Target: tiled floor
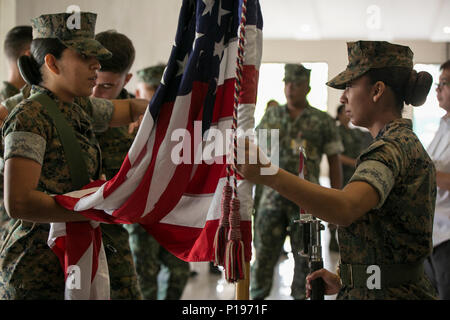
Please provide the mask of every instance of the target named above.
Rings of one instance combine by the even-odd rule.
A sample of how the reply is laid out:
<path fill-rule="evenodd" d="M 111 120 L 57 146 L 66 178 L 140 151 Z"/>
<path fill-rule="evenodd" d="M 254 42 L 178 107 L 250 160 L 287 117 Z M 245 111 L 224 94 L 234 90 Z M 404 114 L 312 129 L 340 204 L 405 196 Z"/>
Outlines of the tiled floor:
<path fill-rule="evenodd" d="M 198 271 L 198 275 L 189 279 L 187 286 L 184 291 L 182 298 L 184 300 L 188 299 L 193 300 L 230 300 L 235 299 L 235 285 L 226 283 L 223 272 L 221 275 L 214 275 L 209 273 L 209 262 L 191 263 L 192 270 Z M 293 298 L 290 295 L 290 287 L 293 275 L 293 270 L 294 262 L 292 253 L 290 249 L 289 241 L 286 241 L 284 248 L 289 253 L 287 257 L 281 257 L 274 271 L 274 278 L 272 290 L 270 296 L 266 299 L 275 300 L 289 300 Z M 328 250 L 328 245 L 330 237 L 329 229 L 322 232 L 322 248 L 324 263 L 324 267 L 331 271 L 335 271 L 339 259 L 339 255 Z M 327 296 L 326 299 L 334 299 L 334 296 Z"/>

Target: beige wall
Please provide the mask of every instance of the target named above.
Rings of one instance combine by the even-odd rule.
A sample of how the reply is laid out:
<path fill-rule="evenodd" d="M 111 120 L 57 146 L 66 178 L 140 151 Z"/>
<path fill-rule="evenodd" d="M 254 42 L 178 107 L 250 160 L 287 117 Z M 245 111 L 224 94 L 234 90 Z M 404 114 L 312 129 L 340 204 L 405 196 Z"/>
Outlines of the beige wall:
<path fill-rule="evenodd" d="M 2 43 L 6 32 L 15 25 L 29 23 L 30 19 L 44 13 L 55 13 L 65 11 L 68 6 L 75 4 L 79 6 L 82 11 L 92 11 L 98 14 L 96 31 L 100 32 L 108 29 L 115 29 L 120 32 L 127 34 L 134 43 L 137 51 L 136 61 L 132 71 L 160 62 L 167 62 L 176 30 L 181 0 L 59 0 L 0 0 L 0 34 Z M 309 41 L 279 40 L 264 40 L 263 62 L 312 62 L 316 61 L 327 62 L 329 66 L 329 78 L 343 70 L 347 63 L 345 40 Z M 447 45 L 443 43 L 433 43 L 426 41 L 394 41 L 410 46 L 415 54 L 415 62 L 426 63 L 440 63 L 447 58 Z M 329 88 L 328 97 L 329 112 L 334 116 L 336 105 L 338 104 L 340 92 Z M 2 80 L 6 77 L 6 69 L 2 52 L 0 63 L 0 76 Z M 134 83 L 133 78 L 127 88 L 134 89 Z"/>
<path fill-rule="evenodd" d="M 137 53 L 132 72 L 159 62 L 167 62 L 176 30 L 181 1 L 167 0 L 48 0 L 16 0 L 16 24 L 29 24 L 30 19 L 46 13 L 52 13 L 65 12 L 70 5 L 77 5 L 83 10 L 98 13 L 96 28 L 96 32 L 114 29 L 127 35 L 134 43 Z M 128 86 L 134 88 L 133 78 Z M 12 0 L 0 0 L 4 1 L 15 2 Z"/>

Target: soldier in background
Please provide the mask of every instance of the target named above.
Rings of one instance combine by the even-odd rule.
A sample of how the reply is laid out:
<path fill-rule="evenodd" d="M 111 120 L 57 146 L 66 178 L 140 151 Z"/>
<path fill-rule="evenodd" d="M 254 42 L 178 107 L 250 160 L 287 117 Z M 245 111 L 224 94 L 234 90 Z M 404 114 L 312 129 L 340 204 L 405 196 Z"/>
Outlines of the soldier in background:
<path fill-rule="evenodd" d="M 0 102 L 19 93 L 21 88 L 26 84 L 20 73 L 17 64 L 17 59 L 23 55 L 30 55 L 30 46 L 32 39 L 32 26 L 16 26 L 7 33 L 4 43 L 4 52 L 7 59 L 9 70 L 9 76 L 7 81 L 0 83 Z"/>
<path fill-rule="evenodd" d="M 163 64 L 159 64 L 154 66 L 148 67 L 137 71 L 137 81 L 136 89 L 135 93 L 137 97 L 149 100 L 151 100 L 156 91 L 159 86 L 162 77 L 166 66 Z"/>
<path fill-rule="evenodd" d="M 102 62 L 101 68 L 97 73 L 96 85 L 93 90 L 92 96 L 97 98 L 110 99 L 127 99 L 135 97 L 124 88 L 133 75 L 129 73 L 135 58 L 135 49 L 130 39 L 123 34 L 110 30 L 96 34 L 95 39 L 112 53 L 112 58 Z M 139 286 L 130 247 L 127 230 L 121 224 L 102 224 L 102 234 L 110 275 L 111 299 L 129 299 L 134 300 L 143 298 Z M 110 128 L 104 132 L 96 134 L 102 153 L 102 171 L 108 181 L 112 179 L 119 170 L 134 139 L 134 135 L 128 132 L 129 126 Z"/>
<path fill-rule="evenodd" d="M 299 147 L 303 146 L 306 152 L 305 173 L 305 179 L 315 183 L 319 183 L 320 164 L 323 154 L 327 155 L 330 167 L 330 175 L 331 187 L 341 189 L 342 171 L 339 156 L 343 149 L 335 123 L 328 114 L 310 106 L 306 97 L 310 90 L 309 81 L 311 72 L 302 65 L 288 63 L 285 67 L 285 93 L 287 100 L 287 105 L 272 108 L 268 108 L 257 129 L 279 129 L 279 162 L 280 167 L 298 176 L 299 164 Z M 305 299 L 305 279 L 308 271 L 307 260 L 297 254 L 302 248 L 302 237 L 299 225 L 293 222 L 299 217 L 299 207 L 294 203 L 284 198 L 271 188 L 264 186 L 261 195 L 255 221 L 255 228 L 254 245 L 256 250 L 255 261 L 252 266 L 251 279 L 251 298 L 256 299 L 265 299 L 270 293 L 274 268 L 278 260 L 286 235 L 289 234 L 295 262 L 294 277 L 291 287 L 291 295 L 296 299 Z"/>
<path fill-rule="evenodd" d="M 174 256 L 165 249 L 138 224 L 123 226 L 129 231 L 130 244 L 141 290 L 145 299 L 157 300 L 155 299 L 176 300 L 180 299 L 189 277 L 190 271 L 189 263 L 182 260 Z M 137 71 L 138 82 L 137 87 L 136 96 L 150 100 L 157 89 L 160 83 L 166 65 L 159 64 L 155 66 L 150 67 Z M 161 277 L 161 281 L 157 281 L 161 270 Z"/>
<path fill-rule="evenodd" d="M 280 105 L 276 100 L 272 99 L 268 101 L 266 105 L 266 110 L 271 107 L 278 107 Z"/>

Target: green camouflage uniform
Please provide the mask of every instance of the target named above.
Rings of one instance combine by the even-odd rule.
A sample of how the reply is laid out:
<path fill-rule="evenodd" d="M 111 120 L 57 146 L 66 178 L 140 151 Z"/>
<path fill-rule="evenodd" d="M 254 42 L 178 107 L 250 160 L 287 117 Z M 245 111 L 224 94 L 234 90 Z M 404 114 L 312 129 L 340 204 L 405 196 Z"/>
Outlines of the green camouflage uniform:
<path fill-rule="evenodd" d="M 20 92 L 17 88 L 10 83 L 5 81 L 0 84 L 0 102 L 7 99 L 8 98 L 17 94 Z"/>
<path fill-rule="evenodd" d="M 47 245 L 49 225 L 30 223 L 18 220 L 7 232 L 5 241 L 1 244 L 0 259 L 0 298 L 9 299 L 62 299 L 64 295 L 64 276 L 57 258 Z M 66 160 L 62 157 L 64 153 L 52 121 L 38 103 L 29 100 L 21 101 L 30 95 L 30 86 L 26 86 L 21 93 L 3 103 L 11 113 L 4 127 L 4 137 L 6 137 L 5 159 L 17 156 L 33 159 L 42 165 L 42 171 L 38 189 L 53 194 L 60 194 L 73 190 Z M 80 142 L 90 177 L 94 179 L 99 178 L 101 163 L 100 148 L 93 132 L 105 131 L 108 127 L 114 110 L 112 103 L 106 99 L 87 98 L 76 98 L 73 104 L 62 103 L 58 106 L 75 130 L 76 136 Z M 96 15 L 91 13 L 81 13 L 81 29 L 68 30 L 65 23 L 70 14 L 44 15 L 32 20 L 34 38 L 57 38 L 67 46 L 83 54 L 103 59 L 110 57 L 110 52 L 94 39 L 94 34 Z M 132 299 L 141 297 L 127 239 L 127 232 L 122 228 L 123 232 L 118 232 L 118 228 L 107 228 L 107 232 L 103 232 L 103 240 L 107 257 L 111 280 L 111 299 Z M 33 86 L 31 93 L 43 91 L 56 100 L 52 93 L 38 86 Z M 6 214 L 2 206 L 1 214 L 4 218 Z"/>
<path fill-rule="evenodd" d="M 6 237 L 8 228 L 14 224 L 16 220 L 10 218 L 6 212 L 4 207 L 3 196 L 4 192 L 3 183 L 4 182 L 3 177 L 4 162 L 3 159 L 3 144 L 0 147 L 1 156 L 0 157 L 0 194 L 1 198 L 0 203 L 0 248 Z M 8 98 L 0 103 L 8 109 L 8 113 L 24 99 L 24 97 L 29 97 L 30 93 L 31 87 L 30 85 L 25 85 L 17 94 Z"/>
<path fill-rule="evenodd" d="M 302 248 L 302 239 L 299 225 L 293 221 L 299 218 L 299 207 L 269 187 L 263 186 L 260 198 L 254 225 L 254 244 L 256 251 L 251 273 L 251 296 L 255 299 L 261 299 L 267 297 L 270 293 L 274 268 L 278 260 L 280 252 L 286 236 L 289 232 L 295 262 L 294 277 L 291 287 L 291 295 L 296 299 L 305 299 L 305 278 L 308 271 L 307 260 L 297 254 Z M 299 117 L 292 119 L 286 105 L 275 108 L 269 108 L 256 129 L 279 129 L 279 167 L 298 176 L 299 164 L 299 146 L 305 147 L 306 156 L 305 167 L 305 179 L 315 183 L 319 184 L 320 163 L 323 154 L 330 155 L 339 154 L 343 149 L 334 120 L 326 113 L 307 105 Z M 285 81 L 300 79 L 304 79 L 304 71 L 296 65 L 287 65 Z"/>
<path fill-rule="evenodd" d="M 189 277 L 189 263 L 179 259 L 170 253 L 164 248 L 138 224 L 124 226 L 128 231 L 130 235 L 130 244 L 142 293 L 145 299 L 158 299 L 175 300 L 180 299 Z M 138 81 L 146 83 L 150 85 L 158 86 L 164 70 L 165 65 L 159 65 L 137 71 Z M 164 275 L 158 283 L 158 275 L 160 271 L 164 271 Z"/>
<path fill-rule="evenodd" d="M 58 259 L 47 245 L 49 224 L 40 224 L 19 220 L 8 229 L 7 237 L 0 250 L 0 299 L 64 299 L 64 274 Z M 10 158 L 21 157 L 33 160 L 42 165 L 41 175 L 38 185 L 38 190 L 51 194 L 61 194 L 73 191 L 72 182 L 64 151 L 55 127 L 46 110 L 37 102 L 29 100 L 23 100 L 10 114 L 3 128 L 4 150 L 5 161 Z M 93 127 L 106 129 L 113 113 L 113 106 L 110 101 L 99 99 L 88 99 L 89 107 L 96 113 L 87 114 L 82 107 L 75 103 L 61 103 L 50 91 L 34 85 L 31 93 L 44 92 L 56 101 L 60 110 L 74 130 L 81 147 L 90 178 L 95 179 L 99 178 L 101 157 L 100 150 L 94 132 Z"/>
<path fill-rule="evenodd" d="M 338 228 L 339 236 L 341 263 L 355 265 L 388 265 L 421 264 L 432 251 L 432 229 L 436 192 L 435 167 L 416 135 L 412 132 L 412 121 L 405 119 L 397 119 L 387 124 L 378 134 L 374 142 L 358 157 L 356 170 L 349 182 L 362 181 L 371 185 L 378 192 L 380 199 L 379 204 L 349 226 Z M 379 41 L 359 41 L 348 43 L 349 63 L 346 70 L 327 83 L 331 87 L 343 89 L 348 82 L 363 75 L 372 68 L 391 67 L 404 67 L 412 69 L 413 52 L 407 47 Z M 379 289 L 343 286 L 338 295 L 337 299 L 434 299 L 436 294 L 428 278 L 422 271 L 419 280 Z M 409 268 L 405 268 L 402 273 L 408 273 Z"/>
<path fill-rule="evenodd" d="M 377 207 L 371 210 L 348 227 L 338 227 L 340 247 L 341 262 L 345 264 L 381 265 L 413 263 L 424 259 L 432 252 L 431 234 L 436 192 L 435 169 L 431 160 L 413 131 L 411 121 L 406 119 L 398 119 L 388 124 L 385 128 L 381 130 L 373 144 L 360 155 L 356 171 L 350 181 L 363 181 L 368 183 L 376 189 L 381 199 Z M 434 290 L 424 273 L 420 282 L 379 290 L 370 290 L 366 288 L 351 288 L 343 287 L 339 294 L 337 299 L 433 299 Z"/>
<path fill-rule="evenodd" d="M 187 282 L 190 272 L 189 267 L 189 263 L 179 259 L 165 249 L 137 223 L 132 225 L 124 225 L 129 232 L 130 236 L 130 243 L 141 289 L 144 299 L 156 300 L 157 299 L 176 300 L 180 299 Z M 158 281 L 158 274 L 163 271 L 162 281 Z"/>
<path fill-rule="evenodd" d="M 129 243 L 128 238 L 128 232 L 124 229 L 122 225 L 102 224 L 102 237 L 105 249 L 105 253 L 107 258 L 110 277 L 111 299 L 123 300 L 124 299 L 138 300 L 142 299 L 142 295 L 139 286 Z M 21 91 L 21 93 L 6 100 L 2 104 L 7 107 L 9 114 L 19 102 L 29 97 L 31 86 L 27 85 Z M 91 98 L 82 98 L 80 97 L 75 99 L 75 102 L 89 113 L 93 113 L 92 106 L 89 102 Z M 0 218 L 4 221 L 8 221 L 8 224 L 13 224 L 15 221 L 8 216 L 4 210 L 0 210 Z M 131 96 L 124 90 L 120 96 L 126 99 Z M 3 193 L 3 180 L 1 180 L 0 185 Z M 103 134 L 94 129 L 96 135 Z M 102 160 L 104 159 L 103 150 L 102 151 Z M 5 231 L 4 238 L 8 234 Z M 107 132 L 112 128 L 108 128 Z M 100 101 L 101 99 L 95 99 Z"/>
<path fill-rule="evenodd" d="M 118 172 L 135 138 L 135 133 L 128 133 L 128 126 L 123 126 L 121 127 L 113 127 L 102 133 L 96 135 L 102 151 L 102 170 L 108 180 L 112 179 Z M 130 99 L 135 97 L 123 88 L 119 95 L 116 99 Z"/>
<path fill-rule="evenodd" d="M 129 234 L 123 225 L 102 224 L 102 236 L 104 243 L 110 276 L 111 295 L 111 299 L 125 299 L 140 300 L 143 298 L 139 285 L 136 271 L 129 242 Z M 128 126 L 109 128 L 104 132 L 96 134 L 102 153 L 102 171 L 106 176 L 107 180 L 112 179 L 119 170 L 127 153 L 133 142 L 135 134 L 128 134 Z M 116 99 L 129 99 L 134 97 L 123 88 L 119 95 Z"/>
<path fill-rule="evenodd" d="M 361 131 L 361 130 L 356 128 L 354 129 L 348 128 L 341 124 L 338 127 L 339 134 L 341 138 L 344 148 L 344 150 L 341 154 L 353 159 L 356 159 L 360 154 L 370 143 L 373 140 L 370 133 Z M 343 181 L 342 185 L 345 186 L 348 182 L 355 171 L 355 167 L 344 165 L 343 163 Z"/>

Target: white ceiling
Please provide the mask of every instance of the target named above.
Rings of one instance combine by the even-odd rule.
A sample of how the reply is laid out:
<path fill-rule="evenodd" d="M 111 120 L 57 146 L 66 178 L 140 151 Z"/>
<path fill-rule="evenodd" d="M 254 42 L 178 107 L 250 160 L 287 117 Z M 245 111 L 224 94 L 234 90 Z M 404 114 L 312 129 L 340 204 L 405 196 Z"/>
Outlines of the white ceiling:
<path fill-rule="evenodd" d="M 269 39 L 295 39 L 300 40 L 341 39 L 397 40 L 426 40 L 442 42 L 450 42 L 450 0 L 260 0 L 264 23 L 264 38 Z"/>

